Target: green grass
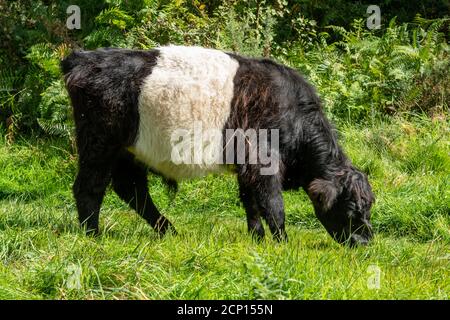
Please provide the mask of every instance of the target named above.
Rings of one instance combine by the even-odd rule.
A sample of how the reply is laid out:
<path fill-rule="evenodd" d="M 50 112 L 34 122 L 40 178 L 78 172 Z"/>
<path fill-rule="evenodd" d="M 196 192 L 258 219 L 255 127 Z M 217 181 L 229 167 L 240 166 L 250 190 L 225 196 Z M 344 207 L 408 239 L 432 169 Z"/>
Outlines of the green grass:
<path fill-rule="evenodd" d="M 214 176 L 181 184 L 176 198 L 171 201 L 161 180 L 155 177 L 150 178 L 151 193 L 161 212 L 171 219 L 179 232 L 178 236 L 168 235 L 160 240 L 149 226 L 135 214 L 109 190 L 101 212 L 101 235 L 97 238 L 86 237 L 79 228 L 71 188 L 76 170 L 76 159 L 66 151 L 63 141 L 35 140 L 31 142 L 20 141 L 11 146 L 0 140 L 0 299 L 257 299 L 448 299 L 450 292 L 450 239 L 449 192 L 450 170 L 448 122 L 444 119 L 419 118 L 410 121 L 398 119 L 371 127 L 340 126 L 343 145 L 356 165 L 368 172 L 377 198 L 372 217 L 376 233 L 373 243 L 367 247 L 351 249 L 336 244 L 326 233 L 314 216 L 312 206 L 302 191 L 285 193 L 289 243 L 280 245 L 268 237 L 261 245 L 253 242 L 246 232 L 245 213 L 238 203 L 236 182 L 232 175 Z M 374 266 L 380 270 L 379 289 L 368 287 Z"/>

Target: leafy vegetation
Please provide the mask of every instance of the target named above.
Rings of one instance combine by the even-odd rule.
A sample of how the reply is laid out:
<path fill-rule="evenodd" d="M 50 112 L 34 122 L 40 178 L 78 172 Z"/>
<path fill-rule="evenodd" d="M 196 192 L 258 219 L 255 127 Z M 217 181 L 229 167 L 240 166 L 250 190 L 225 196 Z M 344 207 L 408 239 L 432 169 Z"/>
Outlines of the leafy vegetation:
<path fill-rule="evenodd" d="M 431 115 L 435 112 L 439 113 L 448 108 L 449 92 L 447 84 L 450 80 L 448 71 L 450 67 L 449 46 L 443 39 L 443 34 L 436 32 L 446 20 L 438 20 L 429 25 L 426 30 L 421 28 L 412 28 L 406 24 L 398 26 L 393 19 L 383 35 L 377 36 L 365 28 L 362 19 L 355 20 L 350 30 L 335 26 L 329 27 L 335 34 L 339 34 L 341 39 L 330 44 L 326 42 L 329 33 L 322 33 L 320 42 L 315 49 L 305 52 L 302 48 L 291 50 L 285 59 L 292 65 L 298 66 L 317 87 L 323 98 L 327 109 L 336 119 L 355 120 L 369 120 L 381 115 L 388 115 L 408 111 L 421 111 Z"/>
<path fill-rule="evenodd" d="M 20 0 L 0 3 L 0 252 L 0 298 L 131 298 L 206 298 L 252 299 L 363 298 L 413 298 L 448 299 L 450 288 L 450 225 L 449 93 L 450 73 L 448 0 L 381 1 L 382 28 L 370 31 L 365 25 L 366 8 L 373 1 L 239 0 L 163 0 L 43 1 Z M 343 145 L 353 162 L 368 174 L 377 198 L 373 211 L 373 223 L 376 234 L 375 242 L 367 248 L 348 249 L 334 243 L 319 224 L 307 196 L 301 191 L 284 193 L 290 243 L 279 245 L 268 239 L 262 244 L 255 244 L 246 233 L 244 211 L 238 204 L 236 181 L 232 176 L 214 177 L 182 183 L 179 194 L 171 201 L 161 180 L 152 176 L 149 186 L 159 208 L 175 223 L 181 235 L 159 239 L 151 229 L 111 192 L 107 195 L 101 217 L 102 236 L 95 239 L 84 236 L 78 227 L 71 187 L 76 170 L 76 158 L 71 111 L 58 62 L 73 49 L 109 46 L 148 49 L 169 43 L 207 46 L 258 57 L 270 57 L 300 71 L 317 89 L 328 115 L 338 127 Z M 73 3 L 81 7 L 81 30 L 66 29 L 66 8 Z M 381 269 L 380 289 L 371 289 L 366 285 L 373 265 Z"/>
<path fill-rule="evenodd" d="M 444 17 L 432 20 L 418 16 L 411 22 L 397 23 L 395 18 L 385 22 L 383 30 L 368 30 L 363 19 L 366 7 L 361 4 L 352 5 L 341 3 L 340 9 L 329 13 L 327 18 L 318 13 L 330 7 L 328 3 L 313 8 L 304 1 L 266 0 L 213 1 L 206 3 L 200 1 L 136 0 L 131 1 L 109 0 L 93 4 L 88 1 L 74 1 L 82 10 L 82 30 L 70 30 L 65 27 L 65 11 L 69 4 L 64 1 L 22 1 L 1 4 L 0 20 L 7 33 L 1 36 L 4 43 L 0 50 L 0 63 L 4 66 L 0 73 L 0 118 L 6 126 L 11 140 L 16 132 L 31 132 L 35 134 L 60 135 L 70 137 L 72 125 L 66 94 L 62 87 L 59 60 L 71 50 L 81 47 L 89 49 L 106 46 L 148 49 L 169 43 L 205 46 L 234 51 L 251 56 L 266 56 L 285 63 L 305 74 L 317 87 L 325 102 L 326 109 L 335 120 L 349 119 L 366 121 L 384 115 L 413 110 L 418 110 L 431 114 L 448 108 L 449 90 L 445 83 L 450 82 L 448 70 L 450 66 L 448 39 L 450 18 Z M 326 21 L 338 21 L 332 16 L 340 13 L 351 22 L 340 26 L 323 26 Z M 430 1 L 429 9 L 442 7 L 442 1 Z M 358 19 L 353 20 L 355 12 L 359 12 Z M 436 13 L 424 11 L 432 17 Z M 319 23 L 311 17 L 320 17 Z M 390 8 L 387 0 L 384 8 Z"/>

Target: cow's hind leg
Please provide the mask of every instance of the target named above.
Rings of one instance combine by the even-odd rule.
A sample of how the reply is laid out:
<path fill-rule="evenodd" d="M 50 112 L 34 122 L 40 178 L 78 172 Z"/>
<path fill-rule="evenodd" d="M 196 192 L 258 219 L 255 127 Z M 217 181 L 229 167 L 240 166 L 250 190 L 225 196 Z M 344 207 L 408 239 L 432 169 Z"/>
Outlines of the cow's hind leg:
<path fill-rule="evenodd" d="M 80 161 L 78 173 L 73 187 L 73 191 L 77 207 L 79 220 L 83 228 L 85 228 L 87 234 L 98 234 L 99 214 L 100 208 L 105 192 L 110 180 L 111 167 L 109 163 L 99 163 Z"/>
<path fill-rule="evenodd" d="M 136 161 L 131 153 L 125 151 L 120 154 L 115 163 L 112 172 L 112 183 L 114 191 L 118 194 L 121 199 L 123 200 L 150 224 L 160 235 L 164 235 L 169 228 L 175 233 L 175 230 L 169 220 L 159 213 L 149 194 L 147 182 L 147 169 L 141 164 Z"/>

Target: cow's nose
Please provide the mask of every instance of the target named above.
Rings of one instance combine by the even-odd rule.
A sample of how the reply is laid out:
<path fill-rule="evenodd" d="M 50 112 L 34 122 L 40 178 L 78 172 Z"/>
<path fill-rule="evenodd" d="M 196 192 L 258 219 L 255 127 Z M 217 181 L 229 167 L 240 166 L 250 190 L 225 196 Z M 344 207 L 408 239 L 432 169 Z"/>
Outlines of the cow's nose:
<path fill-rule="evenodd" d="M 350 244 L 351 246 L 362 245 L 366 245 L 369 243 L 369 239 L 363 236 L 356 234 L 352 234 L 350 238 Z"/>

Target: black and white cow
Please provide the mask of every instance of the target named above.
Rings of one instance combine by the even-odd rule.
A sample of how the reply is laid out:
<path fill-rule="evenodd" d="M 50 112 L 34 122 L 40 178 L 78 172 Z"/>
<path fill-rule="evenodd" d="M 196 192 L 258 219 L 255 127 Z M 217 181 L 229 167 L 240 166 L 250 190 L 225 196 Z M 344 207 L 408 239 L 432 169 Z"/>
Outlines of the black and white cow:
<path fill-rule="evenodd" d="M 313 88 L 294 70 L 266 59 L 254 59 L 216 50 L 197 47 L 166 46 L 147 51 L 119 49 L 103 49 L 71 53 L 61 64 L 74 112 L 79 160 L 79 170 L 73 189 L 81 224 L 90 232 L 97 233 L 100 206 L 107 187 L 111 180 L 114 191 L 161 234 L 173 228 L 170 222 L 159 213 L 148 193 L 147 174 L 149 170 L 162 176 L 173 185 L 178 180 L 201 176 L 227 168 L 236 172 L 239 184 L 240 198 L 246 210 L 249 231 L 259 239 L 264 237 L 263 217 L 277 240 L 287 240 L 282 190 L 304 188 L 312 201 L 318 218 L 333 238 L 340 243 L 365 244 L 371 239 L 370 210 L 374 198 L 366 176 L 354 167 L 339 146 L 333 129 L 323 114 L 320 101 Z M 277 130 L 276 149 L 273 140 L 265 143 L 268 154 L 277 160 L 277 169 L 268 174 L 262 174 L 263 162 L 249 162 L 251 143 L 246 138 L 245 161 L 230 166 L 228 162 L 218 161 L 182 162 L 174 160 L 174 132 L 191 129 L 195 123 L 205 129 L 220 130 L 223 139 L 208 140 L 208 149 L 213 151 L 213 158 L 227 150 L 233 137 L 225 134 L 229 130 Z M 243 150 L 232 144 L 237 154 Z"/>

